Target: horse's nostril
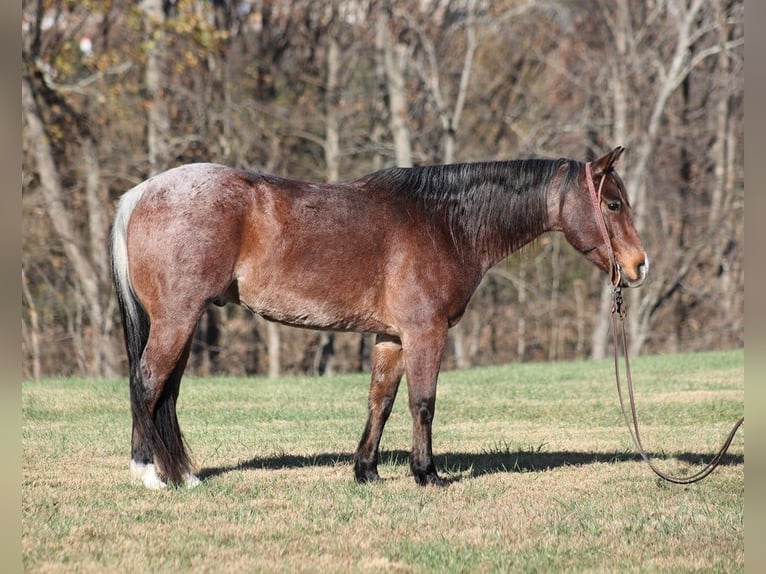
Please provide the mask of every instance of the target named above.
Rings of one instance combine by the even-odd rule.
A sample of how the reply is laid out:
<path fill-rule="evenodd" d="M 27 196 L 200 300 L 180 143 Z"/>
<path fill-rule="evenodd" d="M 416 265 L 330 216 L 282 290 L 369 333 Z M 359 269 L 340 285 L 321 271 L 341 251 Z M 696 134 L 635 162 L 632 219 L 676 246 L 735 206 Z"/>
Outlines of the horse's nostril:
<path fill-rule="evenodd" d="M 643 262 L 638 265 L 638 270 L 640 278 L 643 279 L 648 275 L 649 267 L 649 265 L 648 258 L 645 258 Z"/>

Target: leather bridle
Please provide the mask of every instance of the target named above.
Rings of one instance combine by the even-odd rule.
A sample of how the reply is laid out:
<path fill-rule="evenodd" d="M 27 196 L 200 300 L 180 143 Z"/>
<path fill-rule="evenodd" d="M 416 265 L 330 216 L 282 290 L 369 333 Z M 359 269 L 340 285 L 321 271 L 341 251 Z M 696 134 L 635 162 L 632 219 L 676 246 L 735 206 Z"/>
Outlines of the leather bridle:
<path fill-rule="evenodd" d="M 597 192 L 594 183 L 591 162 L 585 163 L 585 170 L 586 180 L 596 216 L 597 223 L 609 255 L 610 263 L 610 280 L 615 287 L 619 286 L 621 281 L 621 269 L 616 259 L 608 233 L 605 220 L 600 206 L 601 202 L 603 185 L 606 179 L 606 174 L 602 177 Z"/>
<path fill-rule="evenodd" d="M 659 469 L 648 454 L 643 446 L 640 435 L 631 374 L 626 331 L 624 321 L 627 315 L 621 292 L 621 269 L 616 260 L 608 233 L 604 216 L 600 206 L 602 188 L 607 174 L 602 177 L 597 193 L 594 185 L 591 163 L 584 164 L 587 183 L 596 214 L 596 219 L 609 254 L 611 266 L 610 279 L 613 286 L 613 303 L 611 311 L 615 375 L 619 400 L 623 416 L 634 443 L 641 456 L 656 475 L 665 480 L 677 484 L 689 484 L 700 481 L 709 475 L 721 462 L 739 428 L 744 422 L 744 417 L 740 418 L 733 427 L 720 450 L 706 466 L 693 475 L 681 477 L 671 475 Z M 630 406 L 631 416 L 629 419 L 624 403 L 619 364 L 619 342 L 621 338 L 625 364 L 625 373 Z M 621 334 L 618 338 L 618 325 Z"/>

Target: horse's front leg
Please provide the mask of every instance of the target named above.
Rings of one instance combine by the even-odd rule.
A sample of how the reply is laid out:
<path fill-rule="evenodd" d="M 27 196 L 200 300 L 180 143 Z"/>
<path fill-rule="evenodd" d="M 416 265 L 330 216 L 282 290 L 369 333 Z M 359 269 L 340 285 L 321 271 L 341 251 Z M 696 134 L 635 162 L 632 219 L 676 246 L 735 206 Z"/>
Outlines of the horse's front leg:
<path fill-rule="evenodd" d="M 434 418 L 437 380 L 448 328 L 444 326 L 434 326 L 428 330 L 409 334 L 403 338 L 403 347 L 409 397 L 409 405 L 413 421 L 413 440 L 411 458 L 411 469 L 417 484 L 444 486 L 445 482 L 438 476 L 433 459 L 432 448 L 432 422 Z"/>
<path fill-rule="evenodd" d="M 354 457 L 354 468 L 356 481 L 361 483 L 379 480 L 377 466 L 379 458 L 379 445 L 384 427 L 393 407 L 398 388 L 404 372 L 404 365 L 401 342 L 399 338 L 379 335 L 376 339 L 373 355 L 371 382 L 368 403 L 368 419 L 360 442 Z"/>

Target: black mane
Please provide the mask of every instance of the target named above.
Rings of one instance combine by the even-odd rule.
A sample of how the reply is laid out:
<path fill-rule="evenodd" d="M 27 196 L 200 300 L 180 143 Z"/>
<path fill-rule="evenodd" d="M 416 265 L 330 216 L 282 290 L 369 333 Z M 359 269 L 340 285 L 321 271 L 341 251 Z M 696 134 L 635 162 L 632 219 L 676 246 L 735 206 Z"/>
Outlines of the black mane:
<path fill-rule="evenodd" d="M 561 167 L 566 166 L 560 186 L 562 191 L 576 185 L 581 162 L 564 159 L 527 159 L 509 161 L 448 164 L 409 168 L 391 168 L 368 175 L 367 182 L 401 197 L 447 226 L 457 245 L 465 241 L 475 249 L 486 250 L 502 256 L 516 250 L 548 229 L 546 190 L 558 174 Z"/>

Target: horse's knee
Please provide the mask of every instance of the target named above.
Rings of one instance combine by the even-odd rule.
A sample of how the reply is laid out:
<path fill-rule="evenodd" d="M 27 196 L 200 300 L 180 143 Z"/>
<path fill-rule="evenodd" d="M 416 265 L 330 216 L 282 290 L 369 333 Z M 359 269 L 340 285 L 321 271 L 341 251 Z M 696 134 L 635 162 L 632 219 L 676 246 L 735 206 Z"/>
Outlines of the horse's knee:
<path fill-rule="evenodd" d="M 427 404 L 423 404 L 418 406 L 417 406 L 413 415 L 418 421 L 422 425 L 431 425 L 433 421 L 434 416 L 434 412 L 432 407 Z"/>

